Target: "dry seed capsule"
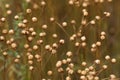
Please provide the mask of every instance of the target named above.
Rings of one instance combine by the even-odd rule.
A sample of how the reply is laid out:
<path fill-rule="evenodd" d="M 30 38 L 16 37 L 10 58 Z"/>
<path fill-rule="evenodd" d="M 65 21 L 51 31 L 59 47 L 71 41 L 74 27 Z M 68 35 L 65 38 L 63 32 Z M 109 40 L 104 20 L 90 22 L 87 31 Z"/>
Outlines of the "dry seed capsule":
<path fill-rule="evenodd" d="M 100 64 L 100 60 L 98 59 L 96 60 L 95 61 L 96 64 Z"/>
<path fill-rule="evenodd" d="M 16 43 L 12 43 L 11 46 L 12 48 L 16 48 L 17 46 L 17 44 Z"/>
<path fill-rule="evenodd" d="M 50 77 L 53 73 L 50 69 L 47 73 Z"/>
<path fill-rule="evenodd" d="M 18 61 L 20 60 L 16 58 L 14 61 L 16 63 L 20 62 Z"/>
<path fill-rule="evenodd" d="M 57 61 L 56 66 L 57 68 L 62 66 L 62 61 Z"/>
<path fill-rule="evenodd" d="M 1 53 L 4 55 L 2 56 L 7 56 L 9 54 L 6 52 Z"/>
<path fill-rule="evenodd" d="M 48 26 L 45 24 L 43 26 L 42 24 L 42 29 L 47 29 Z"/>
<path fill-rule="evenodd" d="M 35 67 L 31 66 L 30 65 L 29 70 L 33 70 L 34 68 Z"/>
<path fill-rule="evenodd" d="M 37 44 L 36 46 L 35 44 L 33 47 L 33 50 L 37 50 L 38 48 Z"/>
<path fill-rule="evenodd" d="M 110 56 L 108 55 L 106 55 L 105 58 L 106 60 L 110 60 Z"/>
<path fill-rule="evenodd" d="M 8 33 L 10 34 L 14 34 L 14 30 L 12 29 L 10 29 Z"/>
<path fill-rule="evenodd" d="M 37 17 L 32 17 L 32 21 L 35 22 L 37 21 Z"/>
<path fill-rule="evenodd" d="M 70 51 L 69 51 L 65 54 L 69 57 L 73 56 L 72 55 L 72 52 Z"/>
<path fill-rule="evenodd" d="M 7 10 L 6 14 L 7 13 L 9 15 L 13 12 L 11 10 Z"/>
<path fill-rule="evenodd" d="M 7 21 L 6 20 L 6 18 L 2 17 L 1 20 L 3 22 Z"/>
<path fill-rule="evenodd" d="M 67 25 L 67 22 L 63 22 L 62 25 L 64 27 L 68 26 Z"/>
<path fill-rule="evenodd" d="M 10 8 L 10 4 L 5 4 L 5 8 Z"/>
<path fill-rule="evenodd" d="M 114 58 L 112 58 L 111 61 L 112 63 L 116 63 L 116 59 Z"/>
<path fill-rule="evenodd" d="M 54 17 L 51 17 L 50 20 L 51 22 L 55 21 Z"/>
<path fill-rule="evenodd" d="M 31 13 L 33 11 L 30 9 L 26 9 L 26 13 Z"/>
<path fill-rule="evenodd" d="M 46 2 L 45 1 L 41 1 L 41 6 L 45 6 L 46 4 Z"/>
<path fill-rule="evenodd" d="M 60 44 L 64 44 L 65 43 L 64 39 L 60 39 L 59 42 Z"/>

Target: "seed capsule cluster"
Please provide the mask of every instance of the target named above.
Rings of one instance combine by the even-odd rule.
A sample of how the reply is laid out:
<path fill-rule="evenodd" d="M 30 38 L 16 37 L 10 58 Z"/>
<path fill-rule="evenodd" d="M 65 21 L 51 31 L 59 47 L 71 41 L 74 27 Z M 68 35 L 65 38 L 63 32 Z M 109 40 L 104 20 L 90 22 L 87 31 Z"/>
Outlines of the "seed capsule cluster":
<path fill-rule="evenodd" d="M 95 12 L 94 15 L 91 15 L 91 6 L 97 7 L 94 5 L 103 5 L 104 2 L 109 3 L 113 1 L 111 0 L 93 0 L 92 2 L 89 0 L 66 0 L 67 4 L 65 9 L 65 11 L 68 6 L 70 9 L 64 12 L 67 12 L 62 16 L 61 17 L 62 12 L 60 11 L 57 12 L 57 7 L 53 8 L 54 5 L 50 6 L 50 5 L 55 3 L 48 0 L 39 0 L 41 1 L 33 0 L 25 0 L 26 5 L 22 4 L 20 5 L 26 6 L 26 8 L 20 12 L 18 10 L 22 8 L 17 7 L 18 11 L 14 12 L 14 11 L 11 4 L 5 4 L 5 14 L 3 14 L 0 18 L 0 50 L 5 60 L 5 67 L 4 69 L 8 68 L 8 73 L 18 75 L 20 77 L 25 73 L 30 73 L 33 77 L 32 79 L 36 76 L 40 78 L 39 80 L 57 80 L 56 77 L 57 76 L 62 80 L 101 80 L 100 76 L 101 76 L 102 72 L 109 70 L 109 69 L 111 65 L 109 64 L 113 64 L 117 63 L 117 59 L 109 55 L 106 55 L 104 60 L 102 60 L 102 56 L 104 55 L 103 46 L 105 46 L 105 44 L 104 44 L 107 40 L 107 35 L 108 35 L 107 31 L 103 28 L 105 26 L 99 24 L 106 19 L 103 18 L 108 18 L 112 15 L 110 12 L 106 11 L 102 12 L 101 7 L 100 9 L 100 13 Z M 112 73 L 107 77 L 111 80 L 115 80 L 116 79 L 116 75 Z M 88 60 L 88 57 L 89 55 L 89 58 L 94 57 L 92 62 Z M 25 71 L 29 71 L 22 73 L 18 74 L 14 71 L 18 71 L 19 72 Z M 11 65 L 14 69 L 15 70 L 10 73 L 9 70 L 11 70 Z M 70 11 L 76 11 L 74 12 L 70 12 L 70 14 L 66 14 Z M 20 69 L 17 69 L 19 65 Z M 21 69 L 25 70 L 20 71 Z M 25 68 L 23 67 L 24 64 Z M 33 79 L 35 80 L 38 78 Z M 70 10 L 73 9 L 75 10 Z"/>

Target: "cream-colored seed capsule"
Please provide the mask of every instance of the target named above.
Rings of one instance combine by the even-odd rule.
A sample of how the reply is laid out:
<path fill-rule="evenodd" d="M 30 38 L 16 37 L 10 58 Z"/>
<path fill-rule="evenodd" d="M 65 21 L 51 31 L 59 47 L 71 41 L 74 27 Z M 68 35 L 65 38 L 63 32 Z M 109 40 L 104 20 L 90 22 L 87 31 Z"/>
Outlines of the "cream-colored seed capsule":
<path fill-rule="evenodd" d="M 96 44 L 93 43 L 92 46 L 92 48 L 96 48 Z"/>
<path fill-rule="evenodd" d="M 16 48 L 17 46 L 17 44 L 16 43 L 12 43 L 11 46 L 12 48 Z"/>
<path fill-rule="evenodd" d="M 64 39 L 60 39 L 59 42 L 60 44 L 64 44 L 65 43 Z"/>
<path fill-rule="evenodd" d="M 53 38 L 57 38 L 59 36 L 57 34 L 53 34 L 52 36 Z"/>
<path fill-rule="evenodd" d="M 111 61 L 112 63 L 116 63 L 116 59 L 114 58 L 112 58 Z"/>
<path fill-rule="evenodd" d="M 104 68 L 102 69 L 107 69 L 109 67 L 106 65 L 101 66 Z"/>
<path fill-rule="evenodd" d="M 95 19 L 100 20 L 100 16 L 95 16 Z"/>
<path fill-rule="evenodd" d="M 75 20 L 71 20 L 71 24 L 75 24 L 77 22 Z"/>
<path fill-rule="evenodd" d="M 87 7 L 89 5 L 85 2 L 83 2 L 82 6 L 85 7 Z"/>
<path fill-rule="evenodd" d="M 11 42 L 12 41 L 8 40 L 7 39 L 6 44 L 10 45 L 8 44 L 11 44 Z"/>
<path fill-rule="evenodd" d="M 32 1 L 30 0 L 26 0 L 27 3 L 30 3 Z"/>
<path fill-rule="evenodd" d="M 4 36 L 0 36 L 0 40 L 2 41 L 6 39 L 5 38 Z"/>
<path fill-rule="evenodd" d="M 92 24 L 95 24 L 95 20 L 93 20 L 89 22 Z"/>
<path fill-rule="evenodd" d="M 82 80 L 86 80 L 86 77 L 84 76 L 80 76 L 80 79 Z"/>
<path fill-rule="evenodd" d="M 112 14 L 108 12 L 107 14 L 106 12 L 106 17 L 108 17 Z"/>
<path fill-rule="evenodd" d="M 18 20 L 16 19 L 19 19 L 19 17 L 20 16 L 16 15 L 15 14 L 14 19 Z"/>
<path fill-rule="evenodd" d="M 106 34 L 103 30 L 100 34 L 103 36 L 107 35 Z"/>
<path fill-rule="evenodd" d="M 2 17 L 1 20 L 3 22 L 5 22 L 6 18 Z"/>
<path fill-rule="evenodd" d="M 97 41 L 96 44 L 96 46 L 101 46 L 101 42 L 99 41 Z"/>
<path fill-rule="evenodd" d="M 31 66 L 30 65 L 29 70 L 33 70 L 34 68 L 35 67 Z"/>
<path fill-rule="evenodd" d="M 53 73 L 50 69 L 47 73 L 50 77 Z"/>
<path fill-rule="evenodd" d="M 88 64 L 86 62 L 82 62 L 82 66 L 86 66 Z"/>
<path fill-rule="evenodd" d="M 28 39 L 28 41 L 32 41 L 33 39 L 33 37 L 29 36 Z"/>
<path fill-rule="evenodd" d="M 39 33 L 39 36 L 42 37 L 46 36 L 46 32 L 43 32 Z"/>
<path fill-rule="evenodd" d="M 47 29 L 48 26 L 45 24 L 43 25 L 42 26 L 43 29 Z"/>
<path fill-rule="evenodd" d="M 28 57 L 28 59 L 33 59 L 35 57 L 31 54 L 29 54 Z"/>
<path fill-rule="evenodd" d="M 4 55 L 2 56 L 7 56 L 9 54 L 6 52 L 1 53 Z"/>
<path fill-rule="evenodd" d="M 39 7 L 39 5 L 35 3 L 33 4 L 33 8 L 37 10 Z"/>
<path fill-rule="evenodd" d="M 100 64 L 100 60 L 98 59 L 96 60 L 95 61 L 96 64 Z"/>
<path fill-rule="evenodd" d="M 12 29 L 10 29 L 8 33 L 10 34 L 14 34 L 14 30 Z"/>
<path fill-rule="evenodd" d="M 66 59 L 69 64 L 72 60 L 71 58 L 70 58 L 68 58 Z"/>
<path fill-rule="evenodd" d="M 46 2 L 45 1 L 41 1 L 41 6 L 45 6 L 46 4 Z"/>
<path fill-rule="evenodd" d="M 82 75 L 86 75 L 87 72 L 84 70 L 82 70 L 81 73 Z"/>
<path fill-rule="evenodd" d="M 11 10 L 7 10 L 6 14 L 7 13 L 9 15 L 13 12 Z"/>
<path fill-rule="evenodd" d="M 28 23 L 28 21 L 29 20 L 25 19 L 23 21 L 24 24 Z"/>
<path fill-rule="evenodd" d="M 86 11 L 84 11 L 83 14 L 84 16 L 88 16 L 88 12 Z"/>
<path fill-rule="evenodd" d="M 107 0 L 108 2 L 112 2 L 114 0 Z"/>
<path fill-rule="evenodd" d="M 68 69 L 68 74 L 71 74 L 71 76 L 74 72 L 71 68 L 69 71 Z"/>
<path fill-rule="evenodd" d="M 94 68 L 95 67 L 91 66 L 90 65 L 89 70 L 93 70 Z"/>
<path fill-rule="evenodd" d="M 68 76 L 67 75 L 66 80 L 71 80 L 70 76 Z"/>
<path fill-rule="evenodd" d="M 39 53 L 38 55 L 37 53 L 35 56 L 36 59 L 39 59 L 40 57 Z"/>
<path fill-rule="evenodd" d="M 91 48 L 91 52 L 95 52 L 96 50 L 96 48 Z"/>
<path fill-rule="evenodd" d="M 77 73 L 81 74 L 81 70 L 79 69 L 78 68 Z"/>
<path fill-rule="evenodd" d="M 59 67 L 57 71 L 59 72 L 63 72 L 64 71 L 63 68 L 60 67 L 60 69 Z"/>
<path fill-rule="evenodd" d="M 86 25 L 87 23 L 87 21 L 86 20 L 82 20 L 81 23 L 82 25 Z"/>
<path fill-rule="evenodd" d="M 15 56 L 19 59 L 22 57 L 19 55 Z"/>
<path fill-rule="evenodd" d="M 95 75 L 94 80 L 100 80 L 98 76 L 96 76 Z"/>
<path fill-rule="evenodd" d="M 42 41 L 41 39 L 37 41 L 38 46 L 39 45 L 43 43 L 43 39 Z"/>
<path fill-rule="evenodd" d="M 10 4 L 5 4 L 5 8 L 10 8 Z"/>
<path fill-rule="evenodd" d="M 113 74 L 111 74 L 110 77 L 111 80 L 117 80 L 115 78 L 117 77 Z"/>
<path fill-rule="evenodd" d="M 87 45 L 86 42 L 82 42 L 81 45 L 83 47 L 85 47 Z"/>
<path fill-rule="evenodd" d="M 33 11 L 30 9 L 26 9 L 26 13 L 31 13 Z"/>
<path fill-rule="evenodd" d="M 57 61 L 56 66 L 57 67 L 61 67 L 62 65 L 62 61 Z"/>
<path fill-rule="evenodd" d="M 68 4 L 71 5 L 75 4 L 74 3 L 74 1 L 73 0 L 69 0 Z"/>
<path fill-rule="evenodd" d="M 54 54 L 58 53 L 57 52 L 57 50 L 53 49 L 52 49 L 51 53 Z"/>
<path fill-rule="evenodd" d="M 109 60 L 110 58 L 109 54 L 108 56 L 107 54 L 105 57 L 106 60 Z"/>
<path fill-rule="evenodd" d="M 51 17 L 50 20 L 51 22 L 55 21 L 54 17 Z"/>
<path fill-rule="evenodd" d="M 105 36 L 100 36 L 100 39 L 103 40 L 105 39 Z"/>
<path fill-rule="evenodd" d="M 32 17 L 32 21 L 35 22 L 37 21 L 37 18 L 36 17 Z"/>
<path fill-rule="evenodd" d="M 52 47 L 50 45 L 46 45 L 45 48 L 47 50 L 48 50 Z"/>
<path fill-rule="evenodd" d="M 66 64 L 67 62 L 64 58 L 62 61 L 63 64 Z"/>
<path fill-rule="evenodd" d="M 33 26 L 32 28 L 31 26 L 29 29 L 30 32 L 33 32 L 34 30 Z"/>
<path fill-rule="evenodd" d="M 53 43 L 52 47 L 54 48 L 58 48 L 58 44 L 57 43 Z"/>
<path fill-rule="evenodd" d="M 18 61 L 20 60 L 16 58 L 14 61 L 16 63 L 20 62 Z"/>
<path fill-rule="evenodd" d="M 72 64 L 71 62 L 69 65 L 70 68 L 73 68 L 74 66 L 73 62 Z"/>
<path fill-rule="evenodd" d="M 31 33 L 32 36 L 36 36 L 36 32 L 35 31 Z"/>
<path fill-rule="evenodd" d="M 67 22 L 63 22 L 62 25 L 64 27 L 68 26 L 67 25 Z"/>
<path fill-rule="evenodd" d="M 3 29 L 2 32 L 3 34 L 7 34 L 8 30 L 7 29 Z"/>
<path fill-rule="evenodd" d="M 33 47 L 33 50 L 37 50 L 38 48 L 37 44 L 36 46 L 35 44 Z"/>
<path fill-rule="evenodd" d="M 16 40 L 14 38 L 10 38 L 11 43 L 12 42 Z"/>
<path fill-rule="evenodd" d="M 65 54 L 69 57 L 73 56 L 72 55 L 72 52 L 70 51 L 69 51 Z"/>
<path fill-rule="evenodd" d="M 30 64 L 33 64 L 33 62 L 34 61 L 30 60 L 29 59 L 28 64 L 32 65 Z"/>
<path fill-rule="evenodd" d="M 74 41 L 75 39 L 72 35 L 70 38 L 70 41 Z"/>
<path fill-rule="evenodd" d="M 81 41 L 85 41 L 86 39 L 85 35 L 84 37 L 83 35 L 81 38 Z"/>

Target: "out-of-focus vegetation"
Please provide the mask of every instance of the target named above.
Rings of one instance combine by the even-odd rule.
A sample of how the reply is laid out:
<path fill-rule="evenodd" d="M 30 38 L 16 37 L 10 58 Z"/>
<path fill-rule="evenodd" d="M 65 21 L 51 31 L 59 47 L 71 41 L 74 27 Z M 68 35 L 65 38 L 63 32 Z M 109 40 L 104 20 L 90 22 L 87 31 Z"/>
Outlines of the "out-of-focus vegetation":
<path fill-rule="evenodd" d="M 0 0 L 0 80 L 118 80 L 120 76 L 120 37 L 120 0 L 63 0 Z"/>

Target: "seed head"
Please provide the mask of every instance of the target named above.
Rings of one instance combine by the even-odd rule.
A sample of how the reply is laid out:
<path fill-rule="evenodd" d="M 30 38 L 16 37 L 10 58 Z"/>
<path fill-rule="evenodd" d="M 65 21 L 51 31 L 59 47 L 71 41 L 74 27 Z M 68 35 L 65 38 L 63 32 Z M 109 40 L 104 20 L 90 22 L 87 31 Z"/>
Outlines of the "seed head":
<path fill-rule="evenodd" d="M 37 17 L 32 17 L 32 21 L 35 22 L 37 21 Z"/>

